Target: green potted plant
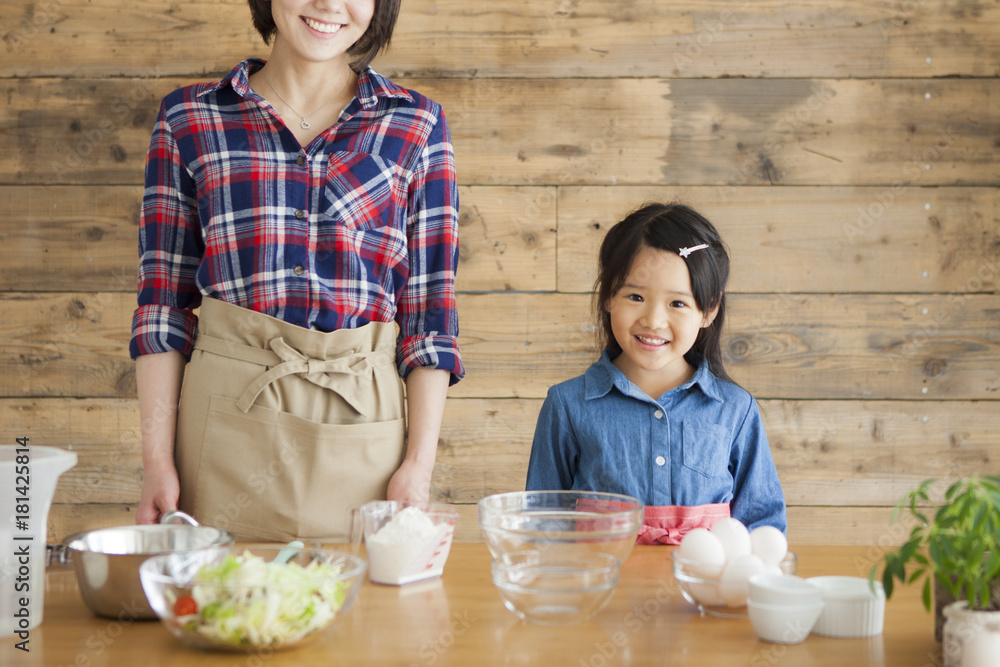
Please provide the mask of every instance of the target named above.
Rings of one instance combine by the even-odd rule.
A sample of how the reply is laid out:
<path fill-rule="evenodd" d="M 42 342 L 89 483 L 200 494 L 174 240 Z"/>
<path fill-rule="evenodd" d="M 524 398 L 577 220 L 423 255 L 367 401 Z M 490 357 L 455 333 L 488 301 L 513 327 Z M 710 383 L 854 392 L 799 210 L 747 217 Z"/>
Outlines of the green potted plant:
<path fill-rule="evenodd" d="M 966 614 L 993 612 L 985 617 L 976 617 L 984 623 L 996 623 L 1000 618 L 1000 561 L 1000 477 L 991 476 L 962 478 L 950 486 L 945 493 L 943 502 L 930 517 L 928 507 L 932 505 L 929 492 L 933 480 L 928 480 L 904 496 L 893 512 L 894 522 L 901 512 L 907 512 L 918 521 L 908 539 L 899 549 L 884 555 L 881 579 L 887 598 L 891 596 L 896 582 L 909 584 L 923 579 L 923 603 L 929 611 L 932 603 L 932 581 L 936 584 L 938 598 L 949 597 L 956 601 L 948 605 L 943 616 L 955 615 L 964 610 Z M 948 665 L 948 651 L 956 649 L 948 643 L 947 630 L 935 633 L 939 640 L 945 635 L 945 657 Z M 878 568 L 877 563 L 869 575 L 873 582 Z"/>

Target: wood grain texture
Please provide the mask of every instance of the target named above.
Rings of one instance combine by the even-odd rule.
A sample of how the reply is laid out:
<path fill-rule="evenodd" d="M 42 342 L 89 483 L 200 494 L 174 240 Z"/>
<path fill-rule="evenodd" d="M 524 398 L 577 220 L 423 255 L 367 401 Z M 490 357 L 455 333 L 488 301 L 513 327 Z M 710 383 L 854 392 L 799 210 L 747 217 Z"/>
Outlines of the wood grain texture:
<path fill-rule="evenodd" d="M 451 77 L 701 77 L 706 76 L 866 78 L 870 77 L 995 76 L 1000 58 L 1000 41 L 994 29 L 1000 12 L 994 4 L 953 1 L 941 3 L 869 1 L 831 6 L 781 0 L 748 3 L 729 0 L 701 2 L 574 0 L 505 0 L 474 4 L 463 0 L 408 0 L 402 10 L 390 51 L 376 62 L 381 71 Z M 267 50 L 250 25 L 246 3 L 236 0 L 120 3 L 113 0 L 8 0 L 0 9 L 2 61 L 0 76 L 131 76 L 153 70 L 164 75 L 219 72 L 249 54 L 265 54 Z"/>
<path fill-rule="evenodd" d="M 728 367 L 734 378 L 759 398 L 993 400 L 1000 385 L 1000 331 L 997 327 L 997 298 L 992 295 L 818 295 L 778 293 L 734 295 L 729 304 L 729 326 L 723 342 Z M 127 350 L 134 299 L 130 293 L 95 293 L 0 293 L 0 307 L 7 316 L 0 324 L 7 354 L 0 358 L 0 397 L 133 397 L 135 372 Z M 582 373 L 596 356 L 587 294 L 492 293 L 459 295 L 460 345 L 469 376 L 450 390 L 450 396 L 466 398 L 542 398 L 551 385 Z"/>
<path fill-rule="evenodd" d="M 657 80 L 623 79 L 496 79 L 467 81 L 450 79 L 403 79 L 398 82 L 440 102 L 448 110 L 461 180 L 466 185 L 660 184 L 667 185 L 996 185 L 1000 180 L 995 142 L 1000 134 L 1000 79 L 840 80 L 780 79 L 725 79 Z M 0 96 L 8 101 L 0 111 L 0 184 L 140 184 L 149 135 L 162 96 L 190 79 L 0 79 Z M 470 98 L 490 101 L 469 110 L 461 102 Z"/>
<path fill-rule="evenodd" d="M 134 292 L 138 263 L 138 228 L 142 189 L 134 186 L 0 186 L 0 252 L 6 260 L 0 266 L 0 291 L 59 292 L 69 289 L 84 292 Z M 510 187 L 460 187 L 460 259 L 457 288 L 466 291 L 506 290 L 549 291 L 555 290 L 556 200 L 555 188 Z"/>
<path fill-rule="evenodd" d="M 609 228 L 645 201 L 679 201 L 689 204 L 710 219 L 719 230 L 732 258 L 729 292 L 771 292 L 910 293 L 933 292 L 977 293 L 995 292 L 1000 280 L 1000 192 L 994 188 L 850 187 L 634 187 L 565 187 L 559 189 L 558 284 L 559 292 L 589 292 L 594 284 L 599 246 Z"/>
<path fill-rule="evenodd" d="M 892 507 L 829 507 L 809 506 L 805 507 L 789 506 L 788 511 L 788 539 L 792 550 L 798 545 L 853 545 L 869 547 L 857 563 L 858 576 L 866 576 L 871 567 L 883 556 L 887 549 L 905 542 L 911 525 L 908 521 L 891 522 Z M 50 510 L 47 539 L 49 543 L 58 543 L 67 536 L 77 532 L 99 528 L 134 524 L 136 506 L 132 504 L 75 504 L 55 503 Z M 483 541 L 477 518 L 476 504 L 458 504 L 457 508 L 460 514 L 454 537 L 455 542 L 477 543 Z"/>
<path fill-rule="evenodd" d="M 1000 448 L 995 437 L 995 402 L 957 401 L 938 402 L 902 401 L 766 400 L 760 405 L 773 455 L 787 502 L 792 505 L 893 506 L 904 494 L 926 479 L 939 479 L 932 488 L 932 498 L 939 503 L 948 484 L 972 469 L 994 470 L 1000 461 Z M 487 495 L 523 489 L 540 399 L 451 399 L 446 410 L 433 485 L 437 498 L 450 502 L 473 503 Z"/>
<path fill-rule="evenodd" d="M 997 298 L 991 295 L 867 295 L 737 294 L 729 302 L 728 327 L 723 342 L 729 373 L 758 398 L 897 399 L 994 399 L 1000 382 L 1000 336 L 996 324 Z M 469 376 L 451 390 L 454 397 L 543 397 L 550 385 L 582 373 L 596 356 L 593 350 L 594 328 L 588 295 L 497 294 L 493 295 L 464 295 L 459 301 L 462 318 L 462 351 Z"/>
<path fill-rule="evenodd" d="M 791 505 L 892 506 L 909 490 L 930 477 L 938 480 L 932 488 L 932 499 L 939 503 L 947 486 L 971 469 L 989 470 L 996 466 L 1000 452 L 995 436 L 995 403 L 972 401 L 768 401 L 760 402 L 766 430 L 787 502 Z M 76 466 L 60 477 L 54 502 L 63 503 L 124 505 L 138 502 L 142 484 L 141 431 L 135 399 L 5 399 L 0 402 L 0 443 L 27 435 L 33 444 L 73 449 L 80 457 Z M 540 399 L 452 399 L 448 402 L 438 448 L 431 494 L 436 500 L 471 505 L 489 494 L 522 490 Z"/>

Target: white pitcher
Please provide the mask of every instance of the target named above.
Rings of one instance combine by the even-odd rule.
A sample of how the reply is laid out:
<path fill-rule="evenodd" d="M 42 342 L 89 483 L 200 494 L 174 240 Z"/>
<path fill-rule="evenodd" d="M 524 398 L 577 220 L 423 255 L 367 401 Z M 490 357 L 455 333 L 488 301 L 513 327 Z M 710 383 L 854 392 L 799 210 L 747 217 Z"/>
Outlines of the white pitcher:
<path fill-rule="evenodd" d="M 29 640 L 29 631 L 42 623 L 43 613 L 48 514 L 59 476 L 77 463 L 76 453 L 52 447 L 38 446 L 0 445 L 0 637 L 17 635 L 20 641 Z"/>

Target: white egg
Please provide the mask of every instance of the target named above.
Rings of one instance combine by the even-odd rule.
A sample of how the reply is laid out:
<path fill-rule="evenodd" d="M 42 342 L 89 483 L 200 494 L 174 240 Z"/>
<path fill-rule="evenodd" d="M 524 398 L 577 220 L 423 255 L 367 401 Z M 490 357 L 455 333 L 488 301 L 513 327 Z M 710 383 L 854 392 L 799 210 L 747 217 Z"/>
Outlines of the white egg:
<path fill-rule="evenodd" d="M 725 553 L 722 545 L 717 537 L 704 528 L 695 528 L 686 534 L 682 539 L 679 549 L 679 557 L 693 564 L 688 568 L 691 574 L 698 577 L 710 578 L 718 576 L 726 562 Z"/>
<path fill-rule="evenodd" d="M 788 550 L 787 540 L 784 534 L 778 529 L 772 526 L 761 526 L 750 532 L 751 548 L 752 553 L 757 556 L 767 565 L 779 565 L 786 555 Z"/>
<path fill-rule="evenodd" d="M 776 565 L 766 565 L 763 574 L 769 575 L 780 576 L 785 574 L 782 570 L 780 566 Z"/>
<path fill-rule="evenodd" d="M 717 521 L 712 525 L 710 532 L 717 537 L 722 544 L 726 557 L 727 562 L 731 561 L 740 556 L 751 554 L 751 544 L 748 530 L 739 520 L 732 518 L 725 518 Z"/>
<path fill-rule="evenodd" d="M 698 602 L 704 606 L 718 606 L 725 603 L 719 592 L 719 585 L 712 583 L 696 583 L 692 582 L 687 584 L 687 589 L 691 596 Z"/>
<path fill-rule="evenodd" d="M 758 556 L 751 554 L 746 554 L 727 564 L 721 575 L 719 587 L 719 593 L 726 605 L 736 607 L 745 605 L 749 594 L 748 579 L 753 575 L 763 572 L 765 568 L 763 561 Z"/>

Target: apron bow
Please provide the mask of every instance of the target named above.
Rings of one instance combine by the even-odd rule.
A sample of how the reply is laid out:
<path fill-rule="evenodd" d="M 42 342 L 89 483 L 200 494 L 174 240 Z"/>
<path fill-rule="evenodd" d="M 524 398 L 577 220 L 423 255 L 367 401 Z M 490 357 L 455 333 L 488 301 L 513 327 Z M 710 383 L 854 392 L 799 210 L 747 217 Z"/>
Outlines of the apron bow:
<path fill-rule="evenodd" d="M 308 357 L 286 343 L 283 338 L 279 337 L 270 341 L 269 345 L 271 349 L 282 361 L 257 377 L 246 389 L 237 402 L 237 406 L 245 413 L 249 411 L 260 394 L 268 385 L 282 377 L 293 374 L 298 374 L 308 381 L 335 392 L 362 416 L 367 416 L 361 397 L 361 383 L 366 380 L 371 381 L 373 366 L 373 353 L 357 354 L 350 354 L 334 359 L 325 360 Z M 352 376 L 354 381 L 349 383 L 331 378 L 331 374 Z"/>

